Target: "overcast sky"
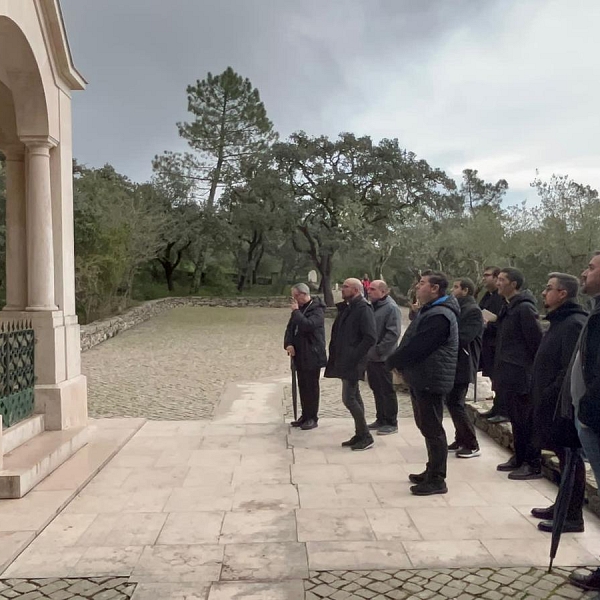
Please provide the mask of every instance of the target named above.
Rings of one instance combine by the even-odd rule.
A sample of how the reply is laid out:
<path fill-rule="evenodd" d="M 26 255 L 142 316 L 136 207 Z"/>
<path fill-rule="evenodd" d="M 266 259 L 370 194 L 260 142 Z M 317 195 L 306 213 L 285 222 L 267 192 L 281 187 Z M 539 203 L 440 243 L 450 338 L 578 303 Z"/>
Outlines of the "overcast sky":
<path fill-rule="evenodd" d="M 508 179 L 511 203 L 534 195 L 529 188 L 538 168 L 543 178 L 557 172 L 600 189 L 600 0 L 61 0 L 75 64 L 89 82 L 87 91 L 74 93 L 74 156 L 91 167 L 108 163 L 137 182 L 150 178 L 152 157 L 166 150 L 186 150 L 178 135 L 175 122 L 187 119 L 185 87 L 211 72 L 216 74 L 231 66 L 258 87 L 270 117 L 282 138 L 301 128 L 310 134 L 335 136 L 342 131 L 400 139 L 400 144 L 456 177 L 465 168 L 476 168 L 487 180 Z"/>

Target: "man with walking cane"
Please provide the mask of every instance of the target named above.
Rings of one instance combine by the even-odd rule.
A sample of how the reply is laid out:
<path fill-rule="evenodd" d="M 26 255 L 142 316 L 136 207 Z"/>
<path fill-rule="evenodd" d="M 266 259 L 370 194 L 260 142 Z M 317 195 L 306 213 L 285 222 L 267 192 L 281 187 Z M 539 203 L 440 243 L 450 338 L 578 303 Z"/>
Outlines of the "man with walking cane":
<path fill-rule="evenodd" d="M 309 287 L 302 282 L 292 287 L 291 315 L 286 330 L 284 338 L 284 347 L 292 361 L 292 376 L 297 376 L 302 410 L 301 417 L 290 424 L 303 430 L 315 429 L 318 425 L 318 414 L 320 394 L 320 388 L 319 381 L 321 368 L 326 365 L 325 333 L 324 324 L 325 304 L 317 297 L 311 298 Z"/>

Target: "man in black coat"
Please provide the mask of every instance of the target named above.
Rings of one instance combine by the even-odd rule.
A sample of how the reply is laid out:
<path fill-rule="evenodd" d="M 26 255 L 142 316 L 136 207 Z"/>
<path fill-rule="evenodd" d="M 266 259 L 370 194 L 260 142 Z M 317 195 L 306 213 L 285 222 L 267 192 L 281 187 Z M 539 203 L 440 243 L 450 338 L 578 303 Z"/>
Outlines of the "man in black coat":
<path fill-rule="evenodd" d="M 446 477 L 448 448 L 446 435 L 443 425 L 444 398 L 453 388 L 456 370 L 458 351 L 458 317 L 460 310 L 457 300 L 447 293 L 448 279 L 442 272 L 425 271 L 422 275 L 416 290 L 417 298 L 421 308 L 405 333 L 398 348 L 386 361 L 386 367 L 400 371 L 409 387 L 416 424 L 425 439 L 428 455 L 428 461 L 424 473 L 409 475 L 409 480 L 416 484 L 409 489 L 416 495 L 447 494 Z"/>
<path fill-rule="evenodd" d="M 455 427 L 455 441 L 447 447 L 456 452 L 456 456 L 460 458 L 472 458 L 480 455 L 480 450 L 473 424 L 466 413 L 465 400 L 469 384 L 475 383 L 480 357 L 484 324 L 482 313 L 474 298 L 475 288 L 474 282 L 467 277 L 454 281 L 452 293 L 459 303 L 460 309 L 458 324 L 459 347 L 455 381 L 453 388 L 446 398 L 446 403 Z"/>
<path fill-rule="evenodd" d="M 582 291 L 593 298 L 593 307 L 576 346 L 570 370 L 570 387 L 572 402 L 575 414 L 575 422 L 583 448 L 592 468 L 598 486 L 600 486 L 600 252 L 596 252 L 590 260 L 587 268 L 582 274 Z M 587 590 L 600 590 L 600 568 L 588 575 L 573 572 L 569 577 L 570 583 Z"/>
<path fill-rule="evenodd" d="M 321 368 L 326 365 L 325 334 L 324 324 L 325 304 L 317 297 L 311 298 L 309 288 L 306 284 L 300 283 L 292 287 L 291 315 L 284 335 L 284 348 L 293 359 L 296 366 L 302 413 L 298 420 L 291 423 L 292 427 L 299 427 L 303 430 L 315 429 L 318 425 L 318 414 L 320 394 L 319 378 Z"/>
<path fill-rule="evenodd" d="M 510 471 L 509 479 L 524 480 L 542 478 L 540 452 L 533 446 L 532 433 L 533 404 L 530 393 L 531 379 L 533 363 L 542 337 L 542 333 L 535 298 L 528 290 L 523 290 L 524 278 L 521 272 L 514 268 L 508 267 L 501 270 L 497 280 L 499 293 L 503 296 L 507 303 L 501 311 L 498 320 L 498 333 L 494 369 L 496 392 L 507 407 L 512 428 L 515 453 L 508 461 L 497 466 L 498 471 Z"/>
<path fill-rule="evenodd" d="M 329 357 L 325 372 L 325 377 L 342 379 L 342 400 L 354 419 L 355 425 L 355 435 L 350 439 L 341 444 L 356 451 L 369 449 L 375 444 L 366 422 L 363 402 L 359 388 L 359 380 L 364 380 L 368 351 L 376 342 L 376 329 L 373 308 L 364 297 L 363 287 L 359 279 L 351 278 L 344 281 L 342 288 L 343 302 L 337 304 L 338 314 L 333 324 L 329 349 Z"/>
<path fill-rule="evenodd" d="M 555 415 L 564 380 L 578 339 L 587 317 L 587 313 L 576 301 L 580 283 L 576 277 L 561 273 L 551 273 L 546 287 L 542 294 L 547 314 L 545 319 L 551 324 L 543 338 L 536 355 L 533 367 L 531 393 L 534 407 L 533 418 L 533 433 L 534 445 L 538 448 L 551 450 L 557 455 L 562 470 L 565 463 L 566 454 L 565 450 L 566 428 L 571 430 L 570 439 L 576 439 L 577 435 L 573 422 L 560 421 L 560 430 L 556 429 Z M 575 471 L 575 482 L 565 525 L 563 531 L 574 532 L 583 530 L 583 508 L 585 488 L 585 466 L 582 458 L 578 455 Z M 532 515 L 543 520 L 538 525 L 539 530 L 551 532 L 554 506 L 546 508 L 535 508 L 531 510 Z"/>
<path fill-rule="evenodd" d="M 494 266 L 489 266 L 484 269 L 483 280 L 484 287 L 486 291 L 482 297 L 479 304 L 482 311 L 487 311 L 484 315 L 485 327 L 482 340 L 482 347 L 479 368 L 484 376 L 489 377 L 492 383 L 492 389 L 494 389 L 494 375 L 493 371 L 495 355 L 497 334 L 497 320 L 487 314 L 489 312 L 497 318 L 505 302 L 503 297 L 498 293 L 497 284 L 497 279 L 501 269 Z M 492 420 L 491 422 L 496 423 L 508 421 L 507 408 L 500 405 L 499 397 L 495 394 L 492 409 L 481 415 Z"/>

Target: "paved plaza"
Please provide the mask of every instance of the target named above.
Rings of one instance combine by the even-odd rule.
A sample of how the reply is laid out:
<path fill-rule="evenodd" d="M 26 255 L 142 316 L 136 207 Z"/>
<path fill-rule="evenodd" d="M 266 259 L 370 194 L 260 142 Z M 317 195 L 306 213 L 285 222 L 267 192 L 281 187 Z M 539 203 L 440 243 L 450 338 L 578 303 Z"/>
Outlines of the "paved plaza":
<path fill-rule="evenodd" d="M 163 352 L 167 346 L 188 352 L 169 360 L 190 366 L 201 359 L 198 347 L 209 353 L 203 370 L 220 382 L 216 400 L 208 400 L 210 418 L 177 420 L 109 419 L 95 421 L 88 452 L 117 443 L 121 449 L 90 479 L 75 487 L 76 469 L 71 460 L 23 501 L 0 501 L 0 542 L 20 513 L 22 530 L 31 534 L 21 554 L 0 574 L 0 599 L 51 600 L 218 600 L 241 599 L 272 600 L 448 598 L 500 600 L 504 598 L 594 598 L 569 585 L 566 578 L 574 567 L 596 567 L 600 548 L 600 521 L 587 512 L 585 533 L 563 535 L 553 574 L 546 575 L 550 538 L 538 530 L 529 508 L 548 505 L 556 494 L 556 486 L 545 480 L 514 482 L 494 469 L 508 454 L 482 433 L 482 456 L 468 461 L 449 457 L 448 494 L 419 498 L 410 494 L 407 473 L 421 471 L 426 457 L 423 441 L 411 418 L 401 418 L 399 435 L 377 436 L 375 449 L 358 453 L 339 447 L 352 433 L 352 422 L 342 413 L 324 417 L 315 431 L 302 432 L 287 426 L 287 359 L 279 359 L 281 331 L 288 311 L 252 310 L 225 323 L 214 323 L 214 329 L 225 332 L 221 341 L 235 338 L 234 330 L 262 322 L 256 337 L 239 340 L 239 348 L 229 348 L 229 342 L 206 349 L 217 341 L 215 331 L 199 344 L 202 326 L 182 326 L 182 313 L 128 332 L 84 355 L 92 389 L 100 389 L 112 379 L 106 372 L 101 385 L 95 380 L 89 357 L 100 356 L 105 364 L 118 364 L 122 348 L 133 376 L 153 371 L 143 361 L 156 352 L 165 380 L 154 378 L 162 388 L 148 400 L 154 415 L 176 405 L 164 390 L 178 389 Z M 26 501 L 38 514 L 47 502 L 53 501 L 52 518 L 30 519 L 13 503 Z M 199 375 L 199 368 L 178 384 L 191 391 Z M 334 405 L 336 382 L 326 382 L 327 405 Z M 132 361 L 134 344 L 142 358 L 140 368 Z M 202 394 L 195 394 L 191 406 L 202 405 Z M 136 411 L 144 407 L 139 394 L 133 401 Z M 122 414 L 127 412 L 127 394 L 122 394 Z M 96 411 L 102 412 L 101 396 L 96 396 Z M 216 352 L 226 366 L 217 367 Z M 125 377 L 125 367 L 112 380 Z M 261 357 L 271 363 L 260 367 Z"/>

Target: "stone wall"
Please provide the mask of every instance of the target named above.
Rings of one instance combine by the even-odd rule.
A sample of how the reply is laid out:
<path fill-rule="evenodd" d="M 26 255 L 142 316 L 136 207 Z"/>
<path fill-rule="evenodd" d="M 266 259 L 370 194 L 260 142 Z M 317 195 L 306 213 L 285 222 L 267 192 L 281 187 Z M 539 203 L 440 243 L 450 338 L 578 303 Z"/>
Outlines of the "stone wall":
<path fill-rule="evenodd" d="M 181 298 L 166 298 L 150 301 L 131 309 L 120 315 L 97 321 L 81 327 L 81 351 L 84 352 L 105 341 L 149 319 L 174 308 L 184 306 L 211 306 L 239 308 L 240 307 L 289 308 L 289 297 L 260 297 L 220 298 L 198 297 L 183 297 Z"/>
<path fill-rule="evenodd" d="M 467 402 L 467 411 L 476 427 L 487 433 L 491 437 L 502 446 L 514 452 L 513 437 L 511 427 L 509 423 L 492 424 L 482 417 L 480 413 L 487 410 L 487 406 L 482 406 L 481 403 L 475 403 Z M 598 490 L 597 483 L 589 467 L 586 463 L 586 499 L 588 503 L 588 508 L 600 517 L 600 499 L 598 496 Z M 558 485 L 560 482 L 560 477 L 558 461 L 555 455 L 549 452 L 543 452 L 543 472 L 545 477 Z"/>

